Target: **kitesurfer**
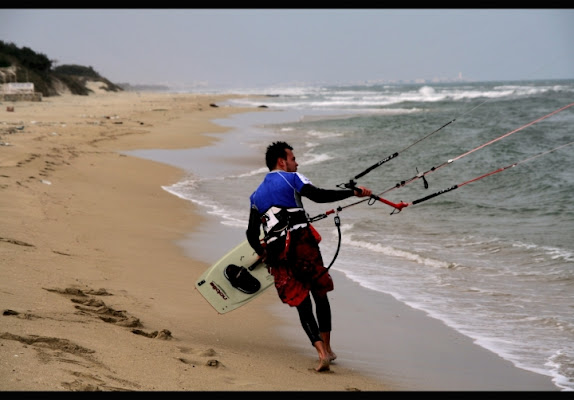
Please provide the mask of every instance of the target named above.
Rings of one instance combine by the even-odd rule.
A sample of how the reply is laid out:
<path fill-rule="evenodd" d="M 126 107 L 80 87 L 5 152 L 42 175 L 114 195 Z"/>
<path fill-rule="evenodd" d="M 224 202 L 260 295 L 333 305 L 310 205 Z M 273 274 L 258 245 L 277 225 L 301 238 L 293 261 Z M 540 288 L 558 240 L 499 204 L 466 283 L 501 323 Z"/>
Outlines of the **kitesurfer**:
<path fill-rule="evenodd" d="M 248 227 L 246 233 L 249 243 L 266 264 L 273 277 L 276 290 L 282 302 L 297 308 L 302 327 L 319 355 L 319 364 L 315 370 L 320 372 L 329 370 L 331 362 L 337 358 L 330 345 L 331 323 L 331 310 L 327 293 L 334 289 L 332 278 L 324 266 L 318 243 L 322 238 L 310 223 L 300 198 L 305 197 L 317 203 L 325 203 L 339 201 L 353 196 L 362 197 L 371 196 L 372 191 L 366 187 L 358 186 L 347 189 L 322 189 L 313 185 L 309 179 L 297 171 L 298 165 L 292 147 L 284 141 L 275 141 L 266 148 L 265 161 L 269 171 L 261 183 L 250 197 L 250 213 Z M 261 226 L 265 234 L 264 241 L 260 240 Z M 313 313 L 312 296 L 315 303 L 316 319 Z"/>

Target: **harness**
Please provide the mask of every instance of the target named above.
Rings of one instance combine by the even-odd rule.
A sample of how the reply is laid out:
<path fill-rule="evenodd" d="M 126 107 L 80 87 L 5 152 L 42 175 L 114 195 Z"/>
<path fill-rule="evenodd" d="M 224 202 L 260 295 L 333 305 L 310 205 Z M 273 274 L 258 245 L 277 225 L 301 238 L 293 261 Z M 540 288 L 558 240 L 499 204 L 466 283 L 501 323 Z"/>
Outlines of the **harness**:
<path fill-rule="evenodd" d="M 304 209 L 299 207 L 295 208 L 286 208 L 271 206 L 261 217 L 261 222 L 265 235 L 263 239 L 267 244 L 271 243 L 281 237 L 285 236 L 288 232 L 305 227 L 309 226 L 309 221 L 308 216 Z"/>
<path fill-rule="evenodd" d="M 303 208 L 284 208 L 272 206 L 261 216 L 261 220 L 263 228 L 265 234 L 263 240 L 266 244 L 270 244 L 280 238 L 286 237 L 285 250 L 286 252 L 289 242 L 289 237 L 288 232 L 309 226 L 318 243 L 321 241 L 321 236 L 311 224 L 311 222 L 327 217 L 331 212 L 310 218 Z M 341 241 L 340 219 L 338 215 L 335 215 L 334 221 L 338 231 L 338 242 L 336 251 L 329 265 L 317 278 L 317 279 L 330 269 L 338 255 L 340 249 Z"/>

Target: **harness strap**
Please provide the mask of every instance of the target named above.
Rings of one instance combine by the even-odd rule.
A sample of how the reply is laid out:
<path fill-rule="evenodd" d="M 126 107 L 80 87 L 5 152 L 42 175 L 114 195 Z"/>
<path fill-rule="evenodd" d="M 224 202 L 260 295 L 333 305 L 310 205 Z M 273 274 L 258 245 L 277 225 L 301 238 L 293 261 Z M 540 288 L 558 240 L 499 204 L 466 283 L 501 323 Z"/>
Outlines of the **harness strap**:
<path fill-rule="evenodd" d="M 306 227 L 309 225 L 308 215 L 303 208 L 284 208 L 272 206 L 260 217 L 265 235 L 263 239 L 266 243 L 270 243 L 287 234 L 287 232 Z"/>

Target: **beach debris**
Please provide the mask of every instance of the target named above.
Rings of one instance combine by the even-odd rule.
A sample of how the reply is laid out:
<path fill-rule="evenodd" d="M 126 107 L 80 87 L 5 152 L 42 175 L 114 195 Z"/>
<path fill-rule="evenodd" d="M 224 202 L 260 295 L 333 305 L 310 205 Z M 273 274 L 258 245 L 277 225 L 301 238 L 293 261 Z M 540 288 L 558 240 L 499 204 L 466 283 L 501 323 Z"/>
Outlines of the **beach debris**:
<path fill-rule="evenodd" d="M 53 184 L 49 181 L 47 180 L 46 180 L 41 180 L 41 183 L 49 185 Z"/>
<path fill-rule="evenodd" d="M 218 105 L 214 103 L 210 103 L 210 107 L 216 108 L 220 107 Z"/>

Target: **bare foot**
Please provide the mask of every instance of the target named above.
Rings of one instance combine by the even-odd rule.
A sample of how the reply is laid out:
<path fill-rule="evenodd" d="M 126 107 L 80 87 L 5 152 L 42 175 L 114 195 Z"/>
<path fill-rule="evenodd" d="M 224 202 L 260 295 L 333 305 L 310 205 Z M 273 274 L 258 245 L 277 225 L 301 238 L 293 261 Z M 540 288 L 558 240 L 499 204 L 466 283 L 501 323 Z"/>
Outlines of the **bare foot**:
<path fill-rule="evenodd" d="M 320 361 L 319 365 L 315 370 L 318 372 L 329 371 L 330 369 L 329 365 L 330 363 L 329 357 L 324 359 L 320 359 Z"/>
<path fill-rule="evenodd" d="M 337 356 L 334 352 L 331 351 L 329 354 L 329 361 L 331 362 L 335 360 L 336 360 Z"/>

